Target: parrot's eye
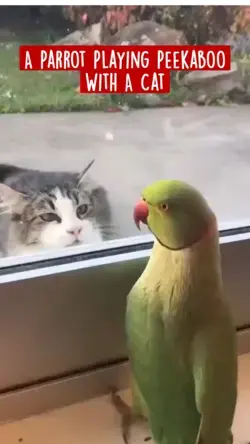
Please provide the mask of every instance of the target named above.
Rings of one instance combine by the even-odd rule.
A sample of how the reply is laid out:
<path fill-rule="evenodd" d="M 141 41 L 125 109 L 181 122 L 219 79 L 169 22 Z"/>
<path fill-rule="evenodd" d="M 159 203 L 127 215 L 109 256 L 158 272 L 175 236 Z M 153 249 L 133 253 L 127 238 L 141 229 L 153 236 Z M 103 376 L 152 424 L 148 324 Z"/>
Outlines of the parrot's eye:
<path fill-rule="evenodd" d="M 164 212 L 168 211 L 168 205 L 165 203 L 160 205 L 161 210 L 166 211 Z"/>

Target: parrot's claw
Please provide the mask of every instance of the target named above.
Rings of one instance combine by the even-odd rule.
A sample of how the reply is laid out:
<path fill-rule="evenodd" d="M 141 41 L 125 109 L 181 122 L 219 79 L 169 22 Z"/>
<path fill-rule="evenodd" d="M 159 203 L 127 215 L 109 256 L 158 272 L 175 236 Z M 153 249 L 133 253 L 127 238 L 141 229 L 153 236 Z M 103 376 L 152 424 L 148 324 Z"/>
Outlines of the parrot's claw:
<path fill-rule="evenodd" d="M 110 388 L 111 401 L 117 412 L 120 414 L 121 418 L 121 431 L 123 439 L 125 444 L 129 444 L 129 438 L 131 425 L 133 421 L 132 420 L 132 413 L 131 409 L 122 399 L 117 392 L 117 389 L 113 387 Z"/>
<path fill-rule="evenodd" d="M 121 433 L 125 444 L 129 444 L 129 442 L 131 427 L 134 423 L 142 421 L 145 421 L 145 417 L 144 419 L 142 415 L 134 414 L 130 406 L 126 404 L 117 392 L 116 388 L 110 388 L 111 401 L 116 410 L 120 415 L 121 419 Z M 149 441 L 150 437 L 146 437 L 146 441 Z"/>
<path fill-rule="evenodd" d="M 132 422 L 131 421 L 131 417 L 126 415 L 121 417 L 121 424 L 122 436 L 125 444 L 129 444 L 130 430 Z"/>

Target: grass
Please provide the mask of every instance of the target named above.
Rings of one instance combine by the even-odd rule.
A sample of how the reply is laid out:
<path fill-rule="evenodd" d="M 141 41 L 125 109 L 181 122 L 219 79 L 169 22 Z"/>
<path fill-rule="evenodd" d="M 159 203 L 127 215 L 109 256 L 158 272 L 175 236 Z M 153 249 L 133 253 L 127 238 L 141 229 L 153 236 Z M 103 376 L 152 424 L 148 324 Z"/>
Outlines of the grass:
<path fill-rule="evenodd" d="M 98 95 L 80 95 L 75 92 L 78 82 L 78 74 L 71 72 L 25 72 L 19 71 L 18 62 L 18 44 L 8 43 L 10 44 L 2 44 L 0 48 L 0 113 L 33 112 L 62 111 L 93 110 L 97 110 L 104 109 L 111 106 L 110 96 Z"/>
<path fill-rule="evenodd" d="M 69 31 L 63 25 L 62 30 L 44 24 L 34 30 L 34 26 L 27 21 L 23 23 L 18 16 L 14 25 L 3 27 L 9 30 L 14 28 L 18 31 L 14 33 L 14 41 L 4 42 L 1 39 L 1 24 L 0 29 L 0 113 L 58 112 L 79 111 L 94 111 L 121 108 L 125 109 L 130 108 L 134 109 L 150 107 L 154 106 L 152 102 L 148 101 L 146 95 L 135 95 L 134 94 L 122 95 L 80 94 L 75 91 L 79 83 L 79 74 L 76 72 L 25 72 L 19 71 L 18 62 L 18 48 L 20 43 L 45 43 L 43 44 L 55 42 Z M 192 97 L 190 91 L 184 87 L 181 87 L 173 76 L 171 91 L 168 95 L 160 95 L 160 100 L 157 106 L 179 106 L 186 102 L 192 101 Z M 249 58 L 243 58 L 241 69 L 247 84 L 249 84 L 250 70 Z M 4 25 L 7 23 L 3 20 Z"/>
<path fill-rule="evenodd" d="M 18 60 L 18 43 L 14 42 L 10 43 L 0 43 L 0 113 L 19 113 L 42 112 L 97 111 L 121 108 L 140 109 L 152 106 L 147 101 L 144 95 L 135 95 L 133 94 L 125 95 L 80 94 L 75 91 L 79 82 L 79 74 L 75 72 L 29 72 L 19 71 Z M 190 99 L 187 89 L 180 87 L 173 79 L 171 91 L 168 95 L 161 95 L 161 100 L 158 106 L 179 106 Z M 241 70 L 247 84 L 249 84 L 250 70 L 250 65 L 249 58 L 241 58 Z M 44 43 L 49 43 L 48 39 L 43 39 Z M 39 37 L 39 43 L 43 40 Z M 248 104 L 250 97 L 248 93 Z"/>
<path fill-rule="evenodd" d="M 0 44 L 0 113 L 18 113 L 41 112 L 54 112 L 106 110 L 110 108 L 115 108 L 125 104 L 130 108 L 144 108 L 149 106 L 146 102 L 143 96 L 128 95 L 124 96 L 113 95 L 87 94 L 79 94 L 75 90 L 78 85 L 79 75 L 75 72 L 27 72 L 19 71 L 18 62 L 18 45 L 16 42 Z M 184 99 L 181 96 L 172 92 L 168 95 L 162 96 L 164 106 L 180 105 Z"/>

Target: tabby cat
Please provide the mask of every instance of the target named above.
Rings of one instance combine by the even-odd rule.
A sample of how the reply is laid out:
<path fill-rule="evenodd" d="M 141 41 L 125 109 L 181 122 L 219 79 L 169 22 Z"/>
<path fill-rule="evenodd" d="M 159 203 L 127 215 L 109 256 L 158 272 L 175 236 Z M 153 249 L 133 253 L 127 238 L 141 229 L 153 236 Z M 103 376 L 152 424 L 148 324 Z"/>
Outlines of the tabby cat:
<path fill-rule="evenodd" d="M 110 205 L 107 192 L 103 187 L 86 177 L 86 174 L 93 163 L 94 159 L 80 174 L 72 172 L 48 172 L 23 168 L 6 164 L 0 164 L 0 188 L 1 212 L 6 214 L 1 216 L 0 231 L 2 250 L 4 255 L 25 255 L 34 253 L 43 249 L 57 249 L 78 244 L 97 243 L 107 239 L 115 238 L 115 232 L 112 220 Z M 2 205 L 6 205 L 5 209 L 9 208 L 9 211 L 2 211 Z"/>

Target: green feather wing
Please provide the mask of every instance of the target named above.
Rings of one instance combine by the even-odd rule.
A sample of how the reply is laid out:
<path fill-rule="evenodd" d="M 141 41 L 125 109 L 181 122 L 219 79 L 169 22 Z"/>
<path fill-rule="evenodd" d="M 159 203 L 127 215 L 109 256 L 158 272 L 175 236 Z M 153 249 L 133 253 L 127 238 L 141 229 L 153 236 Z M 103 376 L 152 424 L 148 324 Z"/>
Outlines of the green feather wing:
<path fill-rule="evenodd" d="M 195 397 L 197 408 L 201 416 L 201 421 L 196 443 L 199 444 L 227 444 L 232 441 L 231 434 L 231 428 L 233 420 L 236 403 L 237 393 L 237 362 L 236 333 L 228 316 L 224 313 L 213 323 L 201 330 L 195 337 L 192 348 L 193 373 L 195 386 Z"/>

